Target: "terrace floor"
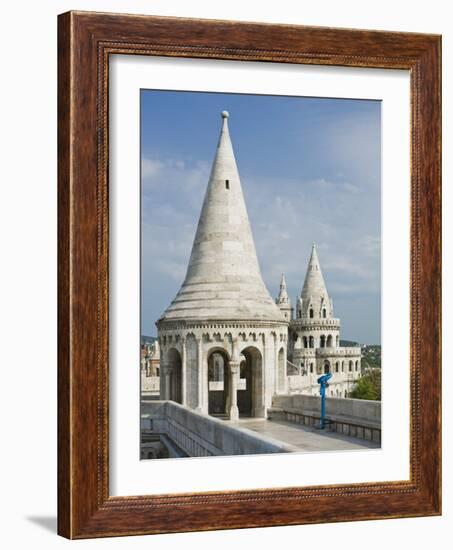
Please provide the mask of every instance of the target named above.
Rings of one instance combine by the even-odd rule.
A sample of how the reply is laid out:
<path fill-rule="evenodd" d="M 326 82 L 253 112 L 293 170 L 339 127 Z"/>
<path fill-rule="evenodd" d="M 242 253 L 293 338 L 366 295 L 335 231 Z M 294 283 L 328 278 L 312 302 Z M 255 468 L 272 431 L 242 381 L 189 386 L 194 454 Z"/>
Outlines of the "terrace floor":
<path fill-rule="evenodd" d="M 235 425 L 240 428 L 244 428 L 258 433 L 262 435 L 294 446 L 305 452 L 324 451 L 353 450 L 373 449 L 380 448 L 379 443 L 351 437 L 331 432 L 284 421 L 269 420 L 249 418 L 242 418 Z"/>

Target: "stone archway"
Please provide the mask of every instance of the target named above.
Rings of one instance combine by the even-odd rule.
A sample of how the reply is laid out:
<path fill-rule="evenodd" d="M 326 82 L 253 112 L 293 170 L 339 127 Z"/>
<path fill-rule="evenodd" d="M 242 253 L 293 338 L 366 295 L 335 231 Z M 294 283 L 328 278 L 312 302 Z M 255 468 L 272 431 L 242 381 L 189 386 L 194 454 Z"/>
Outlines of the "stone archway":
<path fill-rule="evenodd" d="M 263 374 L 262 359 L 261 352 L 253 346 L 249 346 L 242 351 L 240 366 L 240 378 L 238 382 L 237 403 L 240 417 L 260 417 L 264 416 Z"/>
<path fill-rule="evenodd" d="M 229 358 L 225 350 L 216 348 L 210 351 L 208 355 L 208 413 L 211 415 L 226 415 L 229 402 L 229 372 L 228 374 Z"/>
<path fill-rule="evenodd" d="M 182 361 L 181 356 L 179 352 L 176 348 L 172 348 L 168 351 L 167 358 L 167 366 L 169 374 L 169 388 L 167 388 L 169 399 L 174 401 L 178 403 L 182 403 Z"/>

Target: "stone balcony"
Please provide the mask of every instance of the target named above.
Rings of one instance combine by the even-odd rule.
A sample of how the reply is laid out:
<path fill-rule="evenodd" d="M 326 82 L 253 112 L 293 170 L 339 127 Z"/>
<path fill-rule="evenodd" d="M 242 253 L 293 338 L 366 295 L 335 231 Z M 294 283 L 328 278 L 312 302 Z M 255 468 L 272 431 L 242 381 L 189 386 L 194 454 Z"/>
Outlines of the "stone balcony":
<path fill-rule="evenodd" d="M 358 347 L 335 347 L 313 348 L 302 348 L 295 350 L 295 354 L 297 351 L 297 356 L 308 358 L 321 358 L 325 357 L 332 358 L 330 357 L 346 358 L 361 358 L 361 348 L 357 346 Z"/>
<path fill-rule="evenodd" d="M 340 318 L 295 318 L 290 323 L 290 328 L 297 330 L 305 329 L 309 330 L 318 328 L 323 329 L 336 329 L 340 327 Z"/>
<path fill-rule="evenodd" d="M 358 347 L 332 347 L 316 348 L 317 356 L 324 357 L 338 356 L 339 357 L 361 357 L 361 348 L 357 346 Z"/>

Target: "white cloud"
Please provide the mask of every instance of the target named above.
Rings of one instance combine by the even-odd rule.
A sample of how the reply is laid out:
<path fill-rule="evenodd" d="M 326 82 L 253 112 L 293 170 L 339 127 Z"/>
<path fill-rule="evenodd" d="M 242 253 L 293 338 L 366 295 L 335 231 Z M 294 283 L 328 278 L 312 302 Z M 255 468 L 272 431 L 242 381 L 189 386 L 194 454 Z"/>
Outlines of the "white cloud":
<path fill-rule="evenodd" d="M 275 295 L 277 291 L 281 272 L 285 272 L 291 298 L 300 293 L 313 240 L 317 242 L 321 264 L 329 291 L 335 302 L 345 309 L 335 312 L 341 316 L 349 336 L 359 332 L 362 312 L 357 296 L 380 292 L 380 203 L 364 169 L 360 176 L 363 186 L 340 175 L 333 178 L 296 179 L 280 178 L 241 178 L 263 278 L 270 292 Z M 142 284 L 149 303 L 158 303 L 159 315 L 175 296 L 185 275 L 204 194 L 209 177 L 210 163 L 204 160 L 193 160 L 170 158 L 143 159 L 146 167 L 143 172 L 143 272 L 149 274 Z"/>
<path fill-rule="evenodd" d="M 142 178 L 150 179 L 156 176 L 160 172 L 164 165 L 160 160 L 155 159 L 143 158 L 142 161 Z"/>

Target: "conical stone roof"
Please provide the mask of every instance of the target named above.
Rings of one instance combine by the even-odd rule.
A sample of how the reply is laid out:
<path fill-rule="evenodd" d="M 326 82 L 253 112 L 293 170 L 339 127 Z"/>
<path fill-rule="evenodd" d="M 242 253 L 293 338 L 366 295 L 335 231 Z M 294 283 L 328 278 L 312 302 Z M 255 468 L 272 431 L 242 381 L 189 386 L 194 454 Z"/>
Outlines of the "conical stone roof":
<path fill-rule="evenodd" d="M 320 265 L 315 243 L 313 242 L 311 254 L 301 295 L 304 313 L 306 313 L 308 308 L 311 306 L 314 308 L 314 312 L 316 316 L 320 315 L 320 308 L 323 306 L 327 308 L 329 315 L 330 311 L 330 302 Z"/>
<path fill-rule="evenodd" d="M 185 279 L 178 293 L 159 321 L 192 320 L 222 321 L 231 320 L 256 320 L 285 322 L 282 314 L 267 290 L 262 279 L 233 150 L 228 129 L 228 114 L 225 110 L 222 114 L 223 122 L 219 140 L 202 208 Z"/>
<path fill-rule="evenodd" d="M 281 276 L 279 295 L 276 301 L 277 305 L 286 305 L 290 306 L 291 305 L 291 301 L 288 295 L 287 290 L 286 282 L 283 272 Z"/>

